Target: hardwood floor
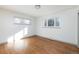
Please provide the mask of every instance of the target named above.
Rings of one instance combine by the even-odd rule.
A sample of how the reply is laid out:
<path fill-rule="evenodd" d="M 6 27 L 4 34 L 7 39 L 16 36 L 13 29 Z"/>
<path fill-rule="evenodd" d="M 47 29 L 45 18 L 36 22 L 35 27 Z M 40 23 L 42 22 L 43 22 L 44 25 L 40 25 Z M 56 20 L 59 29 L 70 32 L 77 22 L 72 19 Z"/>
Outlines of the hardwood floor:
<path fill-rule="evenodd" d="M 79 48 L 78 48 L 75 46 L 61 42 L 56 41 L 52 40 L 48 40 L 48 39 L 37 36 L 32 36 L 34 37 L 31 37 L 20 40 L 14 42 L 10 42 L 5 44 L 0 45 L 0 54 L 78 54 L 79 52 Z"/>

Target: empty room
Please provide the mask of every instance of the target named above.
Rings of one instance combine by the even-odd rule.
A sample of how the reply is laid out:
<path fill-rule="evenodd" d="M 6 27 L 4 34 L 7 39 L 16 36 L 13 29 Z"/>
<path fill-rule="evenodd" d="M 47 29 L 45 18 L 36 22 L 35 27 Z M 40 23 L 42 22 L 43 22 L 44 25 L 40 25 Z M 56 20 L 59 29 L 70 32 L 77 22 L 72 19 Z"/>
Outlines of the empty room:
<path fill-rule="evenodd" d="M 79 6 L 77 5 L 0 5 L 0 54 L 79 54 L 79 27 L 78 25 L 79 21 Z"/>

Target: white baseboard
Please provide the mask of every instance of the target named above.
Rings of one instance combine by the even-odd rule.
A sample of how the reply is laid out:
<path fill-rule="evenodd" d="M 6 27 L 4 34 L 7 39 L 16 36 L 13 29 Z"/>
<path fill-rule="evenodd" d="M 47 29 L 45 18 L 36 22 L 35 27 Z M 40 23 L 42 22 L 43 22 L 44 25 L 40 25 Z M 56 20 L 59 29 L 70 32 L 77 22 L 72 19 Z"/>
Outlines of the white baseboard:
<path fill-rule="evenodd" d="M 3 44 L 7 43 L 7 41 L 3 42 L 0 42 L 0 45 Z"/>
<path fill-rule="evenodd" d="M 43 37 L 48 39 L 57 41 L 65 43 L 76 46 L 77 48 L 78 46 L 78 45 L 71 43 L 59 40 L 54 39 L 56 38 L 51 38 L 44 36 L 40 35 L 36 35 L 42 37 Z"/>

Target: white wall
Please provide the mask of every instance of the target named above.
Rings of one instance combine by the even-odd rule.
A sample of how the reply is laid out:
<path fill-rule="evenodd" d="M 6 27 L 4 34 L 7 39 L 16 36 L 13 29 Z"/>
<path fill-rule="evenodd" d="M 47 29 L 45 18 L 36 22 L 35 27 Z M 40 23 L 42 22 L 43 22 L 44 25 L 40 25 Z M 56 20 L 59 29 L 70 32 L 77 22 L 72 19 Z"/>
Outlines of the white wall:
<path fill-rule="evenodd" d="M 17 13 L 8 11 L 1 9 L 0 10 L 0 43 L 6 42 L 8 37 L 10 37 L 10 36 L 15 34 L 16 33 L 20 30 L 21 30 L 26 27 L 28 26 L 24 25 L 17 25 L 13 24 L 14 17 L 16 16 L 20 17 L 31 18 L 31 22 L 32 22 L 28 29 L 28 36 L 34 35 L 34 31 L 35 33 L 34 28 L 35 30 L 34 25 L 34 21 L 33 17 L 31 17 L 27 15 Z"/>
<path fill-rule="evenodd" d="M 60 41 L 69 43 L 77 45 L 77 10 L 75 9 L 71 9 L 69 10 L 61 11 L 61 12 L 54 14 L 53 14 L 46 16 L 38 18 L 37 23 L 37 35 L 38 35 L 52 39 L 54 39 Z M 61 24 L 62 22 L 62 26 L 59 28 L 46 28 L 42 27 L 42 22 L 46 19 L 50 17 L 53 17 L 51 16 L 56 17 L 54 16 L 59 17 L 60 17 L 62 21 Z"/>
<path fill-rule="evenodd" d="M 0 8 L 0 43 L 6 42 L 8 37 L 14 34 L 25 27 L 26 27 L 26 25 L 24 26 L 18 26 L 13 24 L 13 20 L 14 16 L 16 16 L 28 18 L 33 18 L 31 21 L 32 21 L 32 24 L 30 25 L 28 31 L 29 29 L 28 34 L 28 36 L 35 35 L 35 34 L 46 37 L 51 39 L 55 39 L 56 40 L 65 42 L 77 45 L 78 41 L 77 43 L 77 10 L 76 9 L 72 9 L 59 12 L 60 13 L 52 14 L 47 16 L 41 17 L 37 19 L 36 19 L 32 17 L 31 16 L 18 13 L 8 11 L 4 10 L 1 10 Z M 42 21 L 43 21 L 48 18 L 52 17 L 53 16 L 60 17 L 62 21 L 62 26 L 59 28 L 46 28 L 42 27 Z"/>
<path fill-rule="evenodd" d="M 78 23 L 77 21 L 78 25 L 78 36 L 77 34 L 78 38 L 77 42 L 78 44 L 78 48 L 79 46 L 79 11 L 78 13 Z"/>

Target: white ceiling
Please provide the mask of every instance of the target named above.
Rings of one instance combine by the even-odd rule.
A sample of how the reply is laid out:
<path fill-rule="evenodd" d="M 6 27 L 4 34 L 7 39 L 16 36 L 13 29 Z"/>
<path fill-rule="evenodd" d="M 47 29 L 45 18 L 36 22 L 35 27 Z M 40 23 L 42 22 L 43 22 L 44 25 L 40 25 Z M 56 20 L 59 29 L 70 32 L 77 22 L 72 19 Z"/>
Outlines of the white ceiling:
<path fill-rule="evenodd" d="M 29 15 L 37 17 L 48 15 L 52 14 L 53 13 L 59 12 L 63 10 L 76 7 L 77 6 L 71 5 L 41 5 L 41 8 L 39 9 L 35 9 L 35 5 L 1 5 L 0 8 L 1 8 L 13 11 L 26 14 Z"/>

